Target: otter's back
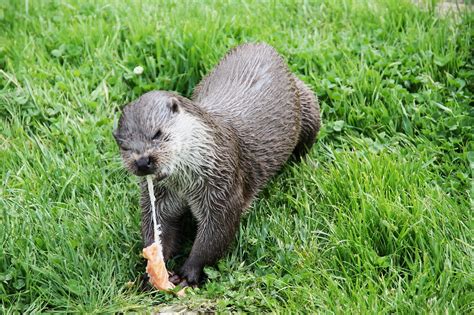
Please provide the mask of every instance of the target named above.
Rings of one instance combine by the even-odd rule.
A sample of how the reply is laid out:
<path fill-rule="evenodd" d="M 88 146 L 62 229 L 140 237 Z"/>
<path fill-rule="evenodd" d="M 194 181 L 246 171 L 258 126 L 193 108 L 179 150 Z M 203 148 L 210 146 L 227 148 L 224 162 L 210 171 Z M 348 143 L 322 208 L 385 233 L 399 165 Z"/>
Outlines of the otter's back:
<path fill-rule="evenodd" d="M 194 91 L 193 100 L 208 112 L 218 117 L 226 123 L 232 125 L 245 145 L 252 159 L 264 167 L 266 173 L 270 176 L 279 169 L 288 158 L 296 145 L 300 129 L 300 120 L 301 110 L 296 92 L 294 79 L 284 61 L 272 47 L 264 44 L 246 44 L 237 47 L 228 53 L 210 74 L 201 81 Z"/>

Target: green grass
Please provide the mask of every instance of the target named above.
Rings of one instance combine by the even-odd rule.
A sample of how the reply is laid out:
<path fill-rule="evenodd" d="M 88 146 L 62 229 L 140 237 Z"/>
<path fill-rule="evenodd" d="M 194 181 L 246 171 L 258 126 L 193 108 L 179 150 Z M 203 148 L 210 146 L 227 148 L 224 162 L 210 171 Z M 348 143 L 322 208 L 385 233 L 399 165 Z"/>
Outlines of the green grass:
<path fill-rule="evenodd" d="M 9 0 L 0 2 L 0 313 L 49 311 L 86 312 L 148 311 L 175 304 L 194 309 L 225 311 L 248 311 L 355 313 L 469 313 L 474 311 L 473 202 L 474 135 L 473 89 L 473 14 L 468 12 L 440 17 L 433 9 L 422 10 L 407 1 L 310 1 L 298 4 L 290 1 L 200 2 L 110 1 L 74 0 L 28 1 Z M 249 41 L 267 41 L 285 56 L 292 70 L 313 88 L 321 102 L 324 125 L 319 140 L 304 163 L 287 165 L 260 195 L 241 224 L 240 233 L 230 253 L 214 268 L 207 268 L 210 281 L 181 300 L 162 293 L 138 291 L 137 284 L 126 284 L 139 278 L 144 270 L 139 229 L 138 190 L 135 179 L 124 172 L 111 132 L 122 105 L 151 89 L 174 90 L 188 96 L 197 82 L 232 46 Z M 135 75 L 132 69 L 140 64 L 145 69 L 143 75 Z"/>

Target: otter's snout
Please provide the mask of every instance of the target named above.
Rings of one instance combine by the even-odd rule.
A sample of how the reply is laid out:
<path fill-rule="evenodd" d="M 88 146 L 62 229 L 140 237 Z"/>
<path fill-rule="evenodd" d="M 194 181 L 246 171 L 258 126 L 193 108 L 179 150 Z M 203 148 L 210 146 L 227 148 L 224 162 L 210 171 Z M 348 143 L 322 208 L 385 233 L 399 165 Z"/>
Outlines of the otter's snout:
<path fill-rule="evenodd" d="M 135 164 L 138 172 L 137 172 L 139 176 L 149 175 L 153 173 L 155 168 L 153 161 L 150 157 L 151 156 L 142 156 L 135 160 Z"/>

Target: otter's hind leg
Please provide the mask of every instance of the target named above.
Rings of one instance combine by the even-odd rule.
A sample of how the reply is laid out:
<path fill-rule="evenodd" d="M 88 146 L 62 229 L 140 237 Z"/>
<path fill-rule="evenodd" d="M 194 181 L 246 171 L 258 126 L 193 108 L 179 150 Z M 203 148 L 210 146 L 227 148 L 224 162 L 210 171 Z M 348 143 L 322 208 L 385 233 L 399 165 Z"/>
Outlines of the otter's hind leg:
<path fill-rule="evenodd" d="M 301 107 L 301 129 L 298 142 L 292 154 L 298 159 L 303 157 L 308 153 L 315 141 L 320 128 L 320 109 L 318 101 L 316 97 L 309 87 L 298 78 L 295 76 L 295 81 L 299 96 Z"/>

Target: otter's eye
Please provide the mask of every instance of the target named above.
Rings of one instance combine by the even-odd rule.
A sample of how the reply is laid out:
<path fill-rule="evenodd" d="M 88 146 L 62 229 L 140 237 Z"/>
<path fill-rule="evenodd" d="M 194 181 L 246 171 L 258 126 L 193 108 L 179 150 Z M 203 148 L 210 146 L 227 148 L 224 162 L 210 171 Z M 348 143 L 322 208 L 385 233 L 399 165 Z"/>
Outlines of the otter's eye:
<path fill-rule="evenodd" d="M 161 130 L 158 130 L 155 134 L 152 139 L 154 140 L 158 140 L 160 137 L 162 133 Z"/>

